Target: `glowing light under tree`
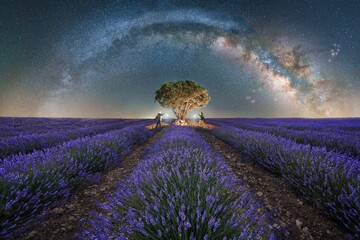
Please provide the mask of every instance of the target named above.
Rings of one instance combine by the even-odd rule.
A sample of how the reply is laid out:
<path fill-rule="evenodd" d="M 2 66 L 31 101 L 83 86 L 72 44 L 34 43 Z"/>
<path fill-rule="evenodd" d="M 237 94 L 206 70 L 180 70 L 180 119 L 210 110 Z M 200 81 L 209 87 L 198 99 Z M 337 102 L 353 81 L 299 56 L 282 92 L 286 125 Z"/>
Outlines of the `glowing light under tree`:
<path fill-rule="evenodd" d="M 155 92 L 155 102 L 157 101 L 163 107 L 172 109 L 174 113 L 177 118 L 174 124 L 180 125 L 185 124 L 186 116 L 189 110 L 196 109 L 206 106 L 210 100 L 210 98 L 206 89 L 202 87 L 194 81 L 186 80 L 187 81 L 167 82 L 163 83 L 160 89 Z"/>

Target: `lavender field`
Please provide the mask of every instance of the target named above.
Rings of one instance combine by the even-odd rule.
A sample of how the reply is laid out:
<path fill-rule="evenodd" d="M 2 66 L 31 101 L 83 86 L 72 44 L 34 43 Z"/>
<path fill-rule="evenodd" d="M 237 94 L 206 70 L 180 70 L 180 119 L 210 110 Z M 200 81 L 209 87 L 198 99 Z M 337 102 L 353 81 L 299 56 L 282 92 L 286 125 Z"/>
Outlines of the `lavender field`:
<path fill-rule="evenodd" d="M 229 144 L 261 166 L 282 177 L 309 201 L 325 212 L 328 216 L 342 225 L 348 230 L 358 236 L 360 232 L 360 135 L 360 119 L 321 119 L 317 120 L 303 119 L 214 119 L 210 122 L 219 127 L 212 133 Z"/>
<path fill-rule="evenodd" d="M 121 162 L 122 156 L 130 152 L 134 144 L 144 140 L 152 133 L 143 127 L 149 122 L 141 120 L 89 120 L 67 119 L 16 119 L 6 118 L 2 120 L 0 136 L 4 136 L 1 145 L 0 152 L 2 157 L 0 161 L 0 196 L 1 236 L 6 238 L 12 236 L 15 229 L 22 231 L 32 222 L 42 215 L 49 205 L 70 196 L 70 191 L 80 182 L 92 177 L 97 173 Z"/>
<path fill-rule="evenodd" d="M 210 119 L 201 127 L 194 123 L 189 127 L 169 126 L 153 128 L 154 120 L 100 119 L 0 118 L 0 239 L 346 239 L 357 239 L 360 234 L 360 119 Z M 305 217 L 294 208 L 272 204 L 271 199 L 285 195 L 290 204 L 291 199 L 301 203 L 299 207 L 313 214 Z M 259 190 L 261 186 L 269 186 L 272 182 L 262 183 L 263 179 L 274 179 L 283 183 L 286 189 L 273 191 Z M 311 221 L 317 221 L 321 219 L 323 229 Z M 256 171 L 261 171 L 260 178 L 254 177 Z"/>

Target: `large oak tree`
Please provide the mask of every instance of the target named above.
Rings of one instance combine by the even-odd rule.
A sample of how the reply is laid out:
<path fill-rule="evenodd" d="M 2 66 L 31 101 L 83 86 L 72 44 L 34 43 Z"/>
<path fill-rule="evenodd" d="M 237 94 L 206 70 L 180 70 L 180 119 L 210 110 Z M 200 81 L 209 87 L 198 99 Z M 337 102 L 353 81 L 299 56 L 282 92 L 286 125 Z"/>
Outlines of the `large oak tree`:
<path fill-rule="evenodd" d="M 155 92 L 155 101 L 159 102 L 160 105 L 165 108 L 171 108 L 176 116 L 178 120 L 185 120 L 187 114 L 189 110 L 200 108 L 206 106 L 210 100 L 207 90 L 195 82 L 190 80 L 183 81 L 182 80 L 175 82 L 167 82 L 163 83 L 160 89 Z"/>

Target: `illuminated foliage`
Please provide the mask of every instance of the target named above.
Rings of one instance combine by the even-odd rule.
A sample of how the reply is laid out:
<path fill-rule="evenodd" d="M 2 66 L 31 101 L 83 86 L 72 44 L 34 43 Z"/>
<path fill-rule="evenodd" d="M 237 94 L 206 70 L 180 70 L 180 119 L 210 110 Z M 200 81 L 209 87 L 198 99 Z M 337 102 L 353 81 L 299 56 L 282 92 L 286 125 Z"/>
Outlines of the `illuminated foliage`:
<path fill-rule="evenodd" d="M 160 105 L 166 108 L 171 108 L 176 116 L 178 120 L 185 120 L 187 112 L 190 110 L 200 108 L 206 106 L 210 100 L 210 98 L 206 89 L 202 87 L 194 81 L 186 80 L 187 81 L 167 82 L 163 83 L 160 89 L 155 92 L 155 101 L 159 102 Z"/>

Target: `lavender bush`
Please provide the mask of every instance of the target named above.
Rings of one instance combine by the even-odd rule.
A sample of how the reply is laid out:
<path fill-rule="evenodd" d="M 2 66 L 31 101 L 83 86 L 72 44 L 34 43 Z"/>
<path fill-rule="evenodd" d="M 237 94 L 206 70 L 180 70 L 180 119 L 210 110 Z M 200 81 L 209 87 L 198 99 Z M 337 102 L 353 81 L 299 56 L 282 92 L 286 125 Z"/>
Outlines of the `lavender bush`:
<path fill-rule="evenodd" d="M 89 219 L 79 237 L 85 239 L 228 239 L 274 239 L 274 234 L 268 227 L 269 217 L 245 188 L 245 184 L 236 178 L 222 158 L 210 148 L 192 128 L 182 127 L 171 127 L 165 134 L 162 139 L 149 149 L 142 162 L 138 165 L 128 180 L 119 183 L 118 189 L 109 199 L 108 203 L 100 206 L 108 214 L 93 213 L 93 218 Z"/>
<path fill-rule="evenodd" d="M 208 121 L 216 122 L 220 122 L 228 124 L 230 123 L 234 123 L 246 125 L 253 125 L 273 127 L 278 127 L 280 126 L 284 128 L 298 130 L 307 130 L 327 132 L 339 131 L 344 133 L 346 132 L 349 134 L 360 134 L 360 118 L 342 118 L 316 119 L 294 118 L 225 118 L 217 119 L 208 119 Z"/>
<path fill-rule="evenodd" d="M 8 138 L 0 142 L 0 163 L 2 158 L 11 155 L 21 153 L 29 153 L 33 151 L 48 148 L 64 142 L 86 136 L 92 136 L 96 134 L 107 132 L 111 130 L 120 129 L 129 125 L 129 124 L 136 124 L 136 121 L 129 121 L 123 120 L 117 122 L 85 127 L 69 129 L 65 131 L 59 131 L 55 128 L 48 132 L 39 134 L 35 133 Z"/>
<path fill-rule="evenodd" d="M 348 156 L 329 151 L 324 148 L 319 148 L 308 145 L 297 144 L 290 140 L 286 139 L 270 134 L 244 130 L 239 128 L 222 126 L 216 129 L 213 134 L 228 143 L 232 145 L 244 154 L 248 155 L 252 159 L 268 169 L 283 176 L 288 182 L 296 188 L 307 198 L 312 201 L 325 211 L 332 218 L 334 218 L 351 232 L 358 236 L 360 235 L 360 162 Z"/>
<path fill-rule="evenodd" d="M 35 134 L 42 134 L 46 133 L 50 131 L 55 131 L 64 132 L 68 130 L 72 130 L 82 128 L 86 128 L 94 126 L 98 126 L 108 124 L 112 124 L 121 122 L 128 121 L 123 119 L 88 119 L 66 118 L 22 118 L 0 117 L 0 139 L 5 139 L 11 137 L 21 136 Z"/>
<path fill-rule="evenodd" d="M 331 124 L 324 120 L 304 120 L 294 119 L 280 120 L 276 123 L 273 119 L 220 119 L 211 121 L 214 123 L 225 123 L 232 126 L 239 127 L 243 129 L 254 131 L 270 133 L 281 137 L 289 139 L 301 144 L 307 144 L 319 147 L 325 147 L 329 150 L 335 151 L 341 153 L 350 155 L 360 159 L 360 132 L 358 131 L 343 130 L 360 125 L 360 121 L 355 119 L 349 120 L 344 119 L 343 121 L 328 120 Z M 344 123 L 344 122 L 349 125 L 342 125 L 336 122 Z"/>
<path fill-rule="evenodd" d="M 122 157 L 131 151 L 132 145 L 149 137 L 153 133 L 142 126 L 138 126 L 126 127 L 121 130 L 116 130 L 90 137 L 86 137 L 67 142 L 57 147 L 51 148 L 44 151 L 36 151 L 31 154 L 25 155 L 11 156 L 4 159 L 0 166 L 0 238 L 6 238 L 11 237 L 15 228 L 20 228 L 19 232 L 26 228 L 29 223 L 35 219 L 48 206 L 54 202 L 62 199 L 68 197 L 70 190 L 79 182 L 109 167 L 110 165 L 121 162 Z"/>

